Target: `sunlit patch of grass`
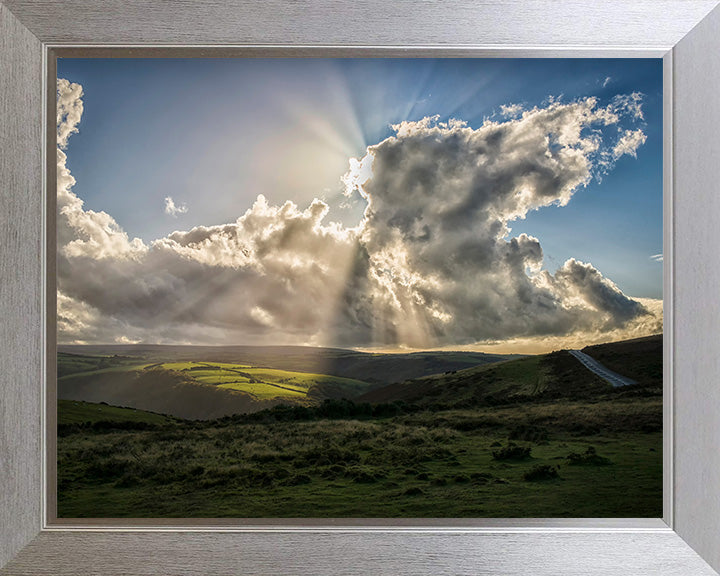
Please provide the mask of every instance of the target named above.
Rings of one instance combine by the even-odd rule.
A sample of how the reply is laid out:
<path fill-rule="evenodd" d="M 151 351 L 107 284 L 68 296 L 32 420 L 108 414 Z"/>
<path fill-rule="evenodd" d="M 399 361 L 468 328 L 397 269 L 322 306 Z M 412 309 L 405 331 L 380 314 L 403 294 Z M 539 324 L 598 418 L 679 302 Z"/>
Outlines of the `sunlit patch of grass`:
<path fill-rule="evenodd" d="M 307 397 L 307 391 L 302 389 L 295 389 L 288 386 L 281 388 L 269 384 L 258 382 L 253 383 L 238 381 L 232 381 L 218 384 L 218 387 L 226 389 L 236 390 L 248 393 L 260 400 L 275 398 L 279 397 L 303 399 Z"/>
<path fill-rule="evenodd" d="M 351 395 L 366 388 L 368 384 L 357 380 L 321 374 L 290 371 L 239 364 L 212 362 L 170 362 L 152 366 L 148 368 L 177 371 L 199 382 L 248 393 L 261 400 L 276 398 L 303 399 L 315 387 L 329 386 L 345 391 L 346 395 Z"/>

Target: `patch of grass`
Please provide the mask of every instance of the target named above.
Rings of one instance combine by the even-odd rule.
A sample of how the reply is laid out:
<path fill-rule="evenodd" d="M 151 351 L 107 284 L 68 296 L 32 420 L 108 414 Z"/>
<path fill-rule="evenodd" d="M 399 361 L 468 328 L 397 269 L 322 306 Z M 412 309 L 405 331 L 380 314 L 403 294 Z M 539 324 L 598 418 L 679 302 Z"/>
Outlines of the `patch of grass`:
<path fill-rule="evenodd" d="M 547 442 L 549 438 L 549 432 L 546 427 L 526 424 L 517 424 L 510 432 L 508 436 L 509 440 L 517 440 L 529 442 L 533 442 L 537 444 Z"/>
<path fill-rule="evenodd" d="M 533 482 L 545 480 L 549 480 L 559 478 L 558 468 L 555 466 L 545 464 L 541 465 L 537 465 L 523 473 L 523 480 Z"/>
<path fill-rule="evenodd" d="M 176 423 L 179 419 L 163 415 L 131 408 L 125 408 L 99 403 L 65 400 L 59 399 L 57 403 L 58 425 L 64 425 L 81 424 L 101 422 L 141 422 L 150 424 L 163 425 Z"/>
<path fill-rule="evenodd" d="M 314 392 L 322 398 L 323 391 L 332 390 L 336 393 L 343 393 L 347 396 L 353 396 L 367 388 L 368 384 L 362 381 L 322 374 L 298 372 L 240 364 L 216 362 L 170 362 L 152 366 L 147 368 L 179 371 L 199 382 L 218 386 L 222 388 L 244 392 L 260 400 L 279 398 L 299 400 L 305 399 Z"/>
<path fill-rule="evenodd" d="M 502 447 L 497 450 L 492 451 L 492 458 L 499 461 L 512 460 L 523 460 L 530 457 L 531 451 L 531 446 L 521 446 L 511 442 L 506 447 Z"/>

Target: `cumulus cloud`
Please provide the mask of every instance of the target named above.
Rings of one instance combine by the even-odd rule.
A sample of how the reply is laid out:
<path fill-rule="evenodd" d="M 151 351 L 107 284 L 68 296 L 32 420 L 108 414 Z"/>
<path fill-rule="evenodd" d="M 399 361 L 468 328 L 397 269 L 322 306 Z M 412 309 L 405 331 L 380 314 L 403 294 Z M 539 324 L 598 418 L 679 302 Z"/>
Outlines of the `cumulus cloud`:
<path fill-rule="evenodd" d="M 655 308 L 627 296 L 591 264 L 569 259 L 554 275 L 543 269 L 543 251 L 538 239 L 525 234 L 512 236 L 511 223 L 549 205 L 564 205 L 600 170 L 608 170 L 621 155 L 632 155 L 645 140 L 641 128 L 625 129 L 626 122 L 640 119 L 638 98 L 616 98 L 603 108 L 592 98 L 526 110 L 508 109 L 505 120 L 472 128 L 461 121 L 430 118 L 394 125 L 394 135 L 369 148 L 362 158 L 352 159 L 344 181 L 347 196 L 360 192 L 368 204 L 362 221 L 354 228 L 327 221 L 329 206 L 318 198 L 305 208 L 290 202 L 273 206 L 261 195 L 245 213 L 229 224 L 178 231 L 147 244 L 129 237 L 108 213 L 85 210 L 81 199 L 71 191 L 74 184 L 62 146 L 78 125 L 82 91 L 79 85 L 58 81 L 58 139 L 58 324 L 60 341 L 131 341 L 197 343 L 296 344 L 392 347 L 435 347 L 539 338 L 566 338 L 648 330 L 663 323 Z M 182 210 L 168 196 L 165 210 L 174 215 Z"/>
<path fill-rule="evenodd" d="M 165 213 L 173 217 L 177 217 L 178 214 L 183 214 L 189 212 L 186 204 L 182 204 L 176 205 L 172 197 L 169 196 L 164 198 L 165 208 Z"/>
<path fill-rule="evenodd" d="M 67 166 L 67 156 L 63 150 L 67 145 L 67 140 L 72 133 L 76 133 L 83 109 L 81 98 L 82 94 L 81 86 L 59 78 L 57 85 L 58 126 L 57 175 L 57 208 L 58 212 L 57 229 L 58 251 L 60 257 L 86 257 L 94 259 L 122 260 L 141 257 L 148 249 L 139 238 L 131 240 L 112 217 L 106 213 L 83 209 L 83 202 L 72 190 L 75 180 Z"/>
<path fill-rule="evenodd" d="M 370 278 L 374 287 L 369 291 L 377 335 L 393 334 L 397 341 L 416 347 L 545 334 L 569 334 L 577 330 L 605 331 L 621 327 L 636 317 L 649 313 L 644 306 L 629 298 L 592 266 L 570 259 L 554 276 L 542 270 L 543 253 L 538 239 L 525 235 L 510 238 L 510 223 L 543 206 L 567 204 L 575 192 L 589 182 L 598 163 L 606 163 L 610 149 L 614 158 L 636 149 L 612 140 L 606 144 L 595 128 L 617 124 L 623 115 L 636 116 L 632 108 L 615 100 L 604 109 L 592 98 L 566 104 L 554 102 L 546 107 L 525 111 L 521 118 L 503 122 L 487 122 L 476 130 L 459 121 L 443 123 L 431 118 L 395 125 L 396 135 L 368 149 L 367 156 L 353 163 L 345 185 L 353 184 L 368 201 L 361 241 L 368 253 Z"/>

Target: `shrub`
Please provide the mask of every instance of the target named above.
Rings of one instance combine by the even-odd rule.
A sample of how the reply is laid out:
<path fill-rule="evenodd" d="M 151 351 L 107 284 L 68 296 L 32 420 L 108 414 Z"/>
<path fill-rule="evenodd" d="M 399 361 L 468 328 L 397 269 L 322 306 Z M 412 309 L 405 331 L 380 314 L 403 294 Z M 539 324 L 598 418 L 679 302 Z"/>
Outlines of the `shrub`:
<path fill-rule="evenodd" d="M 492 458 L 499 461 L 506 460 L 522 460 L 530 457 L 531 451 L 531 447 L 529 446 L 524 447 L 511 442 L 505 447 L 503 447 L 498 450 L 492 452 Z"/>
<path fill-rule="evenodd" d="M 612 464 L 610 459 L 600 456 L 596 453 L 596 449 L 591 445 L 583 454 L 571 453 L 566 457 L 569 465 L 581 465 L 600 466 Z"/>
<path fill-rule="evenodd" d="M 559 475 L 557 467 L 549 465 L 537 465 L 523 474 L 524 481 L 539 481 L 559 478 Z"/>

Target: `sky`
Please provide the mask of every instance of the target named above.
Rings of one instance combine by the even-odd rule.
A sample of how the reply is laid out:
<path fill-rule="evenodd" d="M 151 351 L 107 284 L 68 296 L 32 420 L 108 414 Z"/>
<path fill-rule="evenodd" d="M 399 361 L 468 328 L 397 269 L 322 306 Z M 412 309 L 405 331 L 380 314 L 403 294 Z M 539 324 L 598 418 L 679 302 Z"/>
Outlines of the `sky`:
<path fill-rule="evenodd" d="M 379 349 L 537 349 L 660 332 L 662 327 L 662 60 L 652 59 L 58 59 L 58 339 L 64 343 L 148 342 L 202 344 L 297 344 Z"/>

